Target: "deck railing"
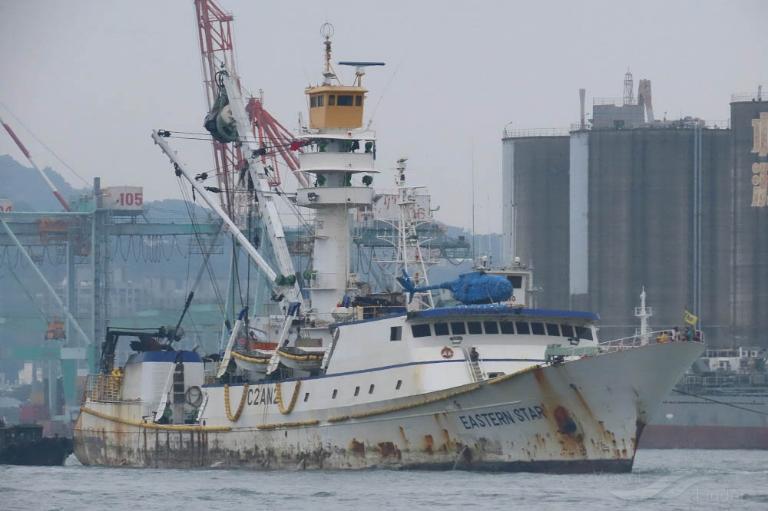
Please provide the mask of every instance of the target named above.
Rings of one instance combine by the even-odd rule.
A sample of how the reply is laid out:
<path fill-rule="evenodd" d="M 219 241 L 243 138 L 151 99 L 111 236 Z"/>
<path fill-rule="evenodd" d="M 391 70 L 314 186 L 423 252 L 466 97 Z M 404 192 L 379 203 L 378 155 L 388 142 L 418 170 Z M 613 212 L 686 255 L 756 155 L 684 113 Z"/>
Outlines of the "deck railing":
<path fill-rule="evenodd" d="M 89 375 L 86 383 L 85 398 L 93 401 L 108 402 L 121 402 L 122 375 L 113 375 L 97 374 L 95 375 Z"/>
<path fill-rule="evenodd" d="M 610 352 L 631 349 L 654 343 L 687 342 L 692 342 L 703 343 L 703 333 L 699 330 L 691 330 L 690 336 L 684 331 L 665 330 L 651 331 L 644 335 L 638 334 L 631 336 L 599 343 L 600 352 Z"/>

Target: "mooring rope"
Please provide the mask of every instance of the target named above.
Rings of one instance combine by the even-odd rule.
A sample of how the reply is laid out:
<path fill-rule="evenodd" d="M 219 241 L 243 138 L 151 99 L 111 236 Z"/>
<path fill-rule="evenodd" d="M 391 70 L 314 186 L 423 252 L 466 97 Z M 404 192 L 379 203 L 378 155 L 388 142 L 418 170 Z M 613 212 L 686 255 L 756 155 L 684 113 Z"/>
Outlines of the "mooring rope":
<path fill-rule="evenodd" d="M 232 429 L 227 426 L 214 426 L 192 425 L 184 425 L 160 424 L 149 422 L 145 422 L 134 420 L 124 419 L 106 414 L 83 406 L 81 409 L 81 413 L 89 414 L 102 419 L 121 424 L 139 427 L 146 429 L 177 431 L 194 431 L 217 432 L 226 432 Z"/>
<path fill-rule="evenodd" d="M 235 413 L 236 414 L 232 414 L 230 404 L 229 387 L 228 383 L 224 385 L 224 398 L 225 410 L 227 418 L 232 422 L 238 421 L 243 411 L 246 400 L 247 393 L 249 388 L 249 384 L 245 382 L 242 392 L 239 405 Z"/>
<path fill-rule="evenodd" d="M 293 410 L 295 406 L 301 386 L 301 380 L 297 380 L 294 386 L 293 394 L 290 401 L 289 406 L 285 409 L 282 397 L 281 384 L 276 382 L 276 393 L 275 397 L 279 408 L 280 413 L 284 415 L 290 414 Z"/>

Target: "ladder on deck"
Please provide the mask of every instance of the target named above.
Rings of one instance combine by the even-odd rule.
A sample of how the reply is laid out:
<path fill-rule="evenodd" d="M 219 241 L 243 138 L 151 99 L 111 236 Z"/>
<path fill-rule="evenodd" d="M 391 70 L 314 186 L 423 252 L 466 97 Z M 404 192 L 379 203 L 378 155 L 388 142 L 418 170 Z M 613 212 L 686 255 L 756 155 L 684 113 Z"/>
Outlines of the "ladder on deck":
<path fill-rule="evenodd" d="M 469 363 L 474 382 L 478 382 L 484 380 L 483 374 L 478 361 L 474 361 L 470 360 Z"/>
<path fill-rule="evenodd" d="M 464 355 L 470 377 L 471 377 L 472 381 L 477 382 L 483 381 L 485 377 L 479 364 L 479 361 L 471 359 L 470 352 L 467 348 L 461 348 Z"/>

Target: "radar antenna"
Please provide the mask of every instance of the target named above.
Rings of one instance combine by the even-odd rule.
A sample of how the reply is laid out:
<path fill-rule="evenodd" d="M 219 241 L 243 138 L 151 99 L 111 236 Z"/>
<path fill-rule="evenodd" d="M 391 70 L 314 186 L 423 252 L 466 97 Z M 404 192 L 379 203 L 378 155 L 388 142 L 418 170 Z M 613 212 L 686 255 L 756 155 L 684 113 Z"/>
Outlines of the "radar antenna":
<path fill-rule="evenodd" d="M 362 78 L 365 74 L 365 67 L 378 66 L 383 66 L 386 64 L 383 62 L 361 61 L 341 61 L 337 64 L 345 66 L 354 66 L 356 69 L 355 75 L 355 79 L 353 85 L 357 87 L 362 87 Z"/>

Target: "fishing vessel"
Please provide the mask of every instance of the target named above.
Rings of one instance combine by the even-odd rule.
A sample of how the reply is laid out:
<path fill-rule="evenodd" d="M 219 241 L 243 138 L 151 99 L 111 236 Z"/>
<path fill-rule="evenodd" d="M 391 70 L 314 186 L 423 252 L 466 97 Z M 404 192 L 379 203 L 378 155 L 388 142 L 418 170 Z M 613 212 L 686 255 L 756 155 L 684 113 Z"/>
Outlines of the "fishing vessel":
<path fill-rule="evenodd" d="M 218 72 L 219 96 L 205 123 L 216 140 L 242 148 L 246 163 L 237 171 L 237 200 L 224 209 L 215 195 L 169 145 L 167 130 L 153 131 L 153 140 L 170 159 L 176 176 L 187 182 L 223 222 L 238 246 L 267 278 L 275 307 L 271 314 L 253 315 L 245 307 L 230 326 L 221 352 L 207 357 L 175 347 L 182 334 L 179 325 L 150 331 L 110 329 L 102 347 L 99 374 L 92 375 L 74 432 L 75 455 L 85 465 L 186 468 L 191 467 L 224 467 L 262 469 L 337 469 L 392 468 L 570 472 L 630 472 L 641 433 L 661 401 L 703 349 L 698 341 L 598 343 L 598 316 L 590 312 L 542 309 L 531 306 L 531 274 L 522 264 L 496 271 L 475 270 L 449 282 L 430 285 L 403 268 L 398 277 L 399 293 L 367 293 L 350 268 L 350 209 L 370 207 L 375 197 L 372 178 L 376 173 L 376 134 L 364 124 L 365 70 L 379 62 L 339 62 L 355 69 L 353 85 L 342 85 L 331 64 L 330 32 L 326 30 L 323 81 L 306 89 L 309 107 L 308 124 L 296 137 L 301 178 L 293 205 L 313 212 L 312 269 L 302 273 L 294 269 L 267 168 L 261 158 L 266 150 L 249 137 L 246 104 L 236 76 L 226 65 Z M 242 230 L 254 210 L 273 251 L 269 256 Z M 116 361 L 117 344 L 128 340 L 133 352 L 123 365 Z M 438 289 L 451 296 L 451 303 L 438 303 L 432 294 Z M 403 245 L 411 243 L 406 224 L 401 223 Z"/>

